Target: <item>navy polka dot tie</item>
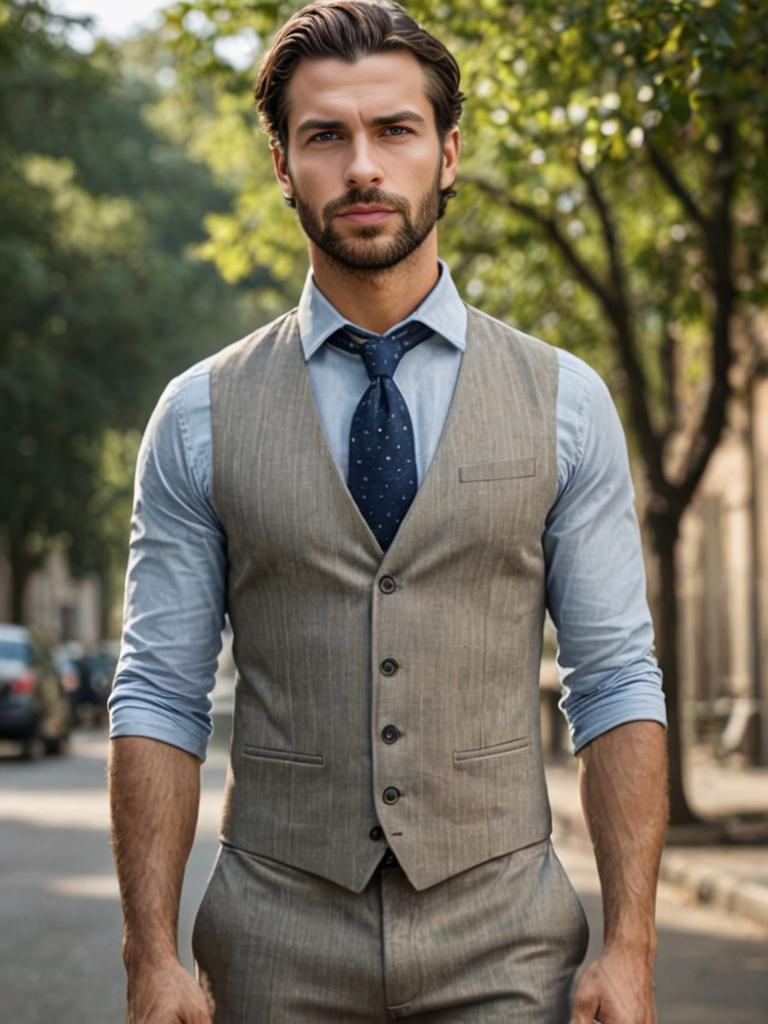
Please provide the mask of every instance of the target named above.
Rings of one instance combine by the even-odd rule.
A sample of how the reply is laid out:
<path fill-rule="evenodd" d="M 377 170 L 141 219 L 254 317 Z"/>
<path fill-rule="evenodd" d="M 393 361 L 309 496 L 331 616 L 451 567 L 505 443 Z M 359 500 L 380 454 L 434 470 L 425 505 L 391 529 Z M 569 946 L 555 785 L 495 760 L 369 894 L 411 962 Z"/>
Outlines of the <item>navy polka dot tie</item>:
<path fill-rule="evenodd" d="M 432 328 L 412 321 L 392 335 L 362 335 L 348 327 L 338 331 L 328 340 L 331 345 L 357 354 L 362 358 L 371 382 L 353 414 L 350 432 L 348 483 L 349 490 L 383 550 L 387 550 L 417 491 L 417 475 L 412 421 L 404 397 L 392 378 L 404 353 L 433 334 Z"/>

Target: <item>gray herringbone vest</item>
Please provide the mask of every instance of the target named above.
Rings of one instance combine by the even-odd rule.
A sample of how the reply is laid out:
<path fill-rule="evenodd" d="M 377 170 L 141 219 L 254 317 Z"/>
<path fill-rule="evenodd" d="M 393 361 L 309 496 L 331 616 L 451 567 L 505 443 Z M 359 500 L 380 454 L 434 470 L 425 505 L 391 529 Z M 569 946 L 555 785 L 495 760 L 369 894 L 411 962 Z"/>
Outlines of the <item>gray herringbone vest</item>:
<path fill-rule="evenodd" d="M 467 344 L 445 429 L 431 466 L 391 547 L 384 556 L 351 496 L 326 443 L 302 353 L 295 311 L 222 352 L 212 373 L 214 502 L 228 539 L 228 602 L 238 674 L 233 735 L 222 838 L 232 844 L 323 876 L 355 891 L 363 890 L 382 854 L 383 844 L 368 835 L 378 822 L 414 887 L 423 889 L 474 865 L 545 838 L 551 829 L 539 730 L 538 684 L 546 579 L 541 539 L 556 484 L 555 418 L 557 365 L 556 350 L 470 308 Z"/>

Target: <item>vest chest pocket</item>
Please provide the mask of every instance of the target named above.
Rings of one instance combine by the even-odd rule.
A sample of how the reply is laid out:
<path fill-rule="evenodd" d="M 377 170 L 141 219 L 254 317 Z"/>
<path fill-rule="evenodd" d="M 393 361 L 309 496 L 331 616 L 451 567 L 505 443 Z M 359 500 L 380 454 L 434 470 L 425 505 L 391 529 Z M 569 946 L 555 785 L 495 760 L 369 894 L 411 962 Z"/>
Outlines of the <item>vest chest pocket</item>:
<path fill-rule="evenodd" d="M 481 462 L 464 465 L 458 468 L 459 482 L 466 483 L 532 477 L 536 475 L 536 457 L 522 457 L 514 459 Z"/>
<path fill-rule="evenodd" d="M 242 747 L 242 755 L 247 758 L 313 766 L 324 766 L 324 759 L 323 755 L 271 748 L 266 748 L 248 745 Z"/>
<path fill-rule="evenodd" d="M 527 749 L 529 745 L 528 736 L 524 736 L 484 747 L 465 750 L 454 751 L 453 756 L 456 765 L 470 761 L 474 761 L 497 756 L 521 750 Z"/>

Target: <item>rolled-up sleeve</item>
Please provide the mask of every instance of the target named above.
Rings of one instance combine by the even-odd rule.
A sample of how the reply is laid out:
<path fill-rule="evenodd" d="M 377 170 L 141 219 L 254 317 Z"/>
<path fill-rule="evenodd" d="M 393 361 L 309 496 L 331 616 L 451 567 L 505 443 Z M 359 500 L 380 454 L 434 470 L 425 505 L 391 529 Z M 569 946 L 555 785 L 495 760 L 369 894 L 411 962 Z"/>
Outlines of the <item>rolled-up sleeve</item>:
<path fill-rule="evenodd" d="M 223 531 L 212 506 L 206 441 L 205 426 L 210 433 L 209 374 L 192 370 L 169 384 L 155 409 L 142 439 L 137 463 L 120 655 L 110 703 L 110 738 L 130 735 L 149 737 L 175 745 L 204 760 L 212 726 L 210 693 L 213 688 L 224 620 L 226 596 L 226 545 Z"/>
<path fill-rule="evenodd" d="M 568 393 L 558 398 L 558 494 L 547 519 L 543 542 L 546 563 L 548 609 L 557 631 L 559 672 L 562 690 L 560 705 L 568 721 L 575 752 L 602 733 L 628 721 L 651 720 L 667 725 L 661 673 L 653 652 L 653 628 L 647 602 L 644 566 L 625 439 L 613 401 L 601 378 L 579 359 L 563 356 L 560 368 L 561 392 L 565 385 Z"/>

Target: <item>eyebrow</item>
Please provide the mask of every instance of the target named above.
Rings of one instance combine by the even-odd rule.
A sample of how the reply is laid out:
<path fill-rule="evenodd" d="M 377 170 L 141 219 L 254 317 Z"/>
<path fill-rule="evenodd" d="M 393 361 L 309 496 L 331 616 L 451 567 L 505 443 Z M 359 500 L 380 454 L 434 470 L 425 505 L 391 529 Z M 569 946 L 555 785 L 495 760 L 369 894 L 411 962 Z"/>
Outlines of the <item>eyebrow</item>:
<path fill-rule="evenodd" d="M 368 122 L 373 127 L 387 126 L 396 123 L 407 121 L 419 124 L 425 124 L 426 122 L 423 116 L 412 110 L 402 110 L 397 112 L 377 117 Z M 345 122 L 338 120 L 329 120 L 317 118 L 311 118 L 302 122 L 297 129 L 297 134 L 315 130 L 320 131 L 337 130 L 345 127 Z"/>

